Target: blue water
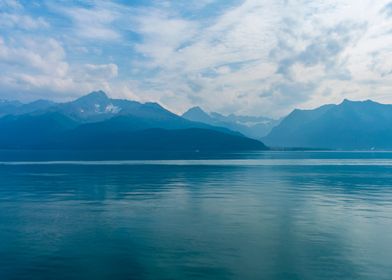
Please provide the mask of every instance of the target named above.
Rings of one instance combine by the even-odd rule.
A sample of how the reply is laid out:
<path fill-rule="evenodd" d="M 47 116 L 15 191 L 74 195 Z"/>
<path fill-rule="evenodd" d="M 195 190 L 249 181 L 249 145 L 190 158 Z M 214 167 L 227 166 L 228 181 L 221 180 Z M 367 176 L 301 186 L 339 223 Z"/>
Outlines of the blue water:
<path fill-rule="evenodd" d="M 283 279 L 392 279 L 392 152 L 269 152 L 224 154 L 178 153 L 161 155 L 122 153 L 108 155 L 104 153 L 30 152 L 0 151 L 0 279 Z"/>

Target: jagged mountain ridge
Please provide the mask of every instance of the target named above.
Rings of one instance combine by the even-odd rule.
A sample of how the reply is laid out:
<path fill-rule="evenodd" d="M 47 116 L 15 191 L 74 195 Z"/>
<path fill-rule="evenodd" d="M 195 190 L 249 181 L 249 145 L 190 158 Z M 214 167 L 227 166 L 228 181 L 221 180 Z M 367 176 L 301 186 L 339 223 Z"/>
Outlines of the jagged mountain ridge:
<path fill-rule="evenodd" d="M 370 100 L 362 101 L 351 101 L 346 99 L 340 104 L 336 105 L 332 104 L 322 106 L 312 110 L 295 110 L 286 117 L 282 121 L 278 126 L 272 129 L 271 133 L 262 139 L 266 144 L 277 147 L 293 147 L 316 148 L 341 149 L 392 149 L 392 105 L 382 104 Z"/>
<path fill-rule="evenodd" d="M 108 98 L 103 91 L 94 92 L 70 102 L 62 103 L 55 103 L 45 108 L 41 107 L 22 115 L 17 110 L 0 118 L 0 148 L 9 149 L 55 149 L 59 148 L 74 149 L 86 149 L 94 147 L 104 149 L 183 149 L 267 149 L 261 142 L 249 139 L 238 133 L 222 127 L 217 127 L 202 123 L 189 121 L 173 113 L 156 103 L 141 103 L 134 101 Z M 142 139 L 150 135 L 153 139 Z"/>
<path fill-rule="evenodd" d="M 271 129 L 279 123 L 279 120 L 275 120 L 265 117 L 243 116 L 232 114 L 226 116 L 215 112 L 207 113 L 201 108 L 197 106 L 191 108 L 187 111 L 182 114 L 182 117 L 192 121 L 196 121 L 201 122 L 212 125 L 225 127 L 231 130 L 237 131 L 243 134 L 248 137 L 256 139 L 260 139 L 269 133 Z"/>

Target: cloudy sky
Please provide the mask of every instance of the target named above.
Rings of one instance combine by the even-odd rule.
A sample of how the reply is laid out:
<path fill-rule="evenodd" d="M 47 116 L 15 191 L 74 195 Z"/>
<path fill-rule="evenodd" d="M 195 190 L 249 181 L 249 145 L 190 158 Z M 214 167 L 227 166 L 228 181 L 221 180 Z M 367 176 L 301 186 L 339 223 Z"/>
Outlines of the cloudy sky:
<path fill-rule="evenodd" d="M 93 90 L 102 89 L 110 96 L 145 101 L 157 101 L 178 114 L 197 104 L 209 111 L 280 117 L 295 108 L 310 108 L 326 103 L 339 103 L 345 98 L 356 100 L 370 99 L 392 104 L 392 0 L 332 0 L 328 1 L 306 0 L 249 0 L 129 1 L 32 1 L 0 0 L 0 98 L 27 101 L 42 98 L 63 101 L 77 97 Z"/>

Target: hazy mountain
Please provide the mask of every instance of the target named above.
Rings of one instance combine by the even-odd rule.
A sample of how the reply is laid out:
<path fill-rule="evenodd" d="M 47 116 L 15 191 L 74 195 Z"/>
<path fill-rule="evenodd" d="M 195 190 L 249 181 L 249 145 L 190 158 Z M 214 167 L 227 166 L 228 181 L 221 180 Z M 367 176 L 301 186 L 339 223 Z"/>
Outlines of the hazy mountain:
<path fill-rule="evenodd" d="M 86 122 L 91 122 L 100 121 L 111 118 L 121 112 L 122 108 L 115 103 L 121 100 L 116 100 L 108 98 L 106 94 L 102 91 L 96 91 L 70 102 L 58 104 L 50 109 L 53 111 L 59 112 L 77 121 Z M 133 103 L 138 104 L 140 103 L 129 101 L 125 101 L 128 103 Z"/>
<path fill-rule="evenodd" d="M 40 110 L 44 110 L 54 105 L 56 103 L 46 100 L 39 100 L 29 103 L 25 104 L 18 101 L 14 101 L 0 100 L 0 118 L 1 116 L 10 115 L 16 115 L 25 114 Z"/>
<path fill-rule="evenodd" d="M 184 129 L 171 129 L 151 128 L 131 131 L 112 131 L 88 130 L 88 132 L 79 129 L 70 131 L 49 144 L 55 148 L 70 149 L 118 149 L 141 150 L 262 150 L 267 148 L 261 142 L 241 136 L 233 135 L 209 129 L 192 128 Z"/>
<path fill-rule="evenodd" d="M 216 127 L 206 124 L 187 120 L 165 109 L 156 103 L 140 103 L 132 101 L 108 98 L 104 92 L 94 92 L 73 101 L 59 104 L 52 104 L 45 109 L 36 102 L 37 110 L 24 114 L 10 114 L 0 118 L 0 149 L 60 149 L 64 148 L 77 149 L 140 149 L 144 150 L 151 149 L 216 149 L 220 150 L 231 149 L 267 149 L 262 143 L 245 137 L 240 134 L 224 128 Z"/>
<path fill-rule="evenodd" d="M 29 115 L 31 114 L 17 115 L 8 115 L 0 119 L 0 149 L 31 148 L 48 143 L 50 139 L 61 138 L 61 134 L 78 126 L 78 123 L 61 114 L 56 112 L 52 113 L 37 114 Z"/>
<path fill-rule="evenodd" d="M 189 109 L 189 110 L 182 114 L 182 117 L 192 121 L 197 121 L 210 124 L 214 122 L 214 118 L 212 117 L 201 109 L 201 108 L 197 106 Z"/>
<path fill-rule="evenodd" d="M 269 133 L 273 127 L 277 125 L 279 121 L 264 117 L 244 116 L 240 116 L 233 114 L 225 116 L 215 112 L 207 113 L 199 107 L 193 107 L 184 113 L 182 117 L 192 121 L 202 122 L 211 125 L 225 127 L 231 130 L 237 131 L 243 134 L 248 137 L 256 139 L 260 139 Z"/>
<path fill-rule="evenodd" d="M 0 100 L 0 116 L 5 116 L 3 115 L 11 114 L 17 110 L 17 108 L 23 105 L 23 103 L 16 101 Z"/>
<path fill-rule="evenodd" d="M 282 121 L 277 127 L 273 128 L 270 134 L 262 140 L 270 146 L 291 147 L 325 148 L 338 149 L 392 149 L 392 105 L 380 104 L 369 100 L 365 101 L 354 101 L 344 100 L 340 105 L 325 105 L 313 110 L 295 110 L 285 118 Z"/>

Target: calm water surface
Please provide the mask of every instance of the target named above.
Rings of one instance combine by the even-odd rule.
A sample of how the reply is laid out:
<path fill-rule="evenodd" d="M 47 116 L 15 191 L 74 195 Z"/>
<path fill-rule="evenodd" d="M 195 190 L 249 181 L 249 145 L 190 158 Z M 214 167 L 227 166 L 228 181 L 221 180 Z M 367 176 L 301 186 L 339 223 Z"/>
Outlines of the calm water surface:
<path fill-rule="evenodd" d="M 0 279 L 283 279 L 392 279 L 392 153 L 340 152 L 270 152 L 235 154 L 181 154 L 158 156 L 120 153 L 105 158 L 96 153 L 79 155 L 66 153 L 9 152 L 0 151 Z"/>

